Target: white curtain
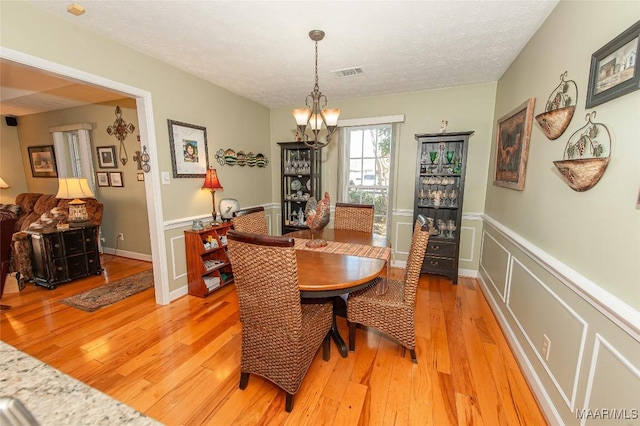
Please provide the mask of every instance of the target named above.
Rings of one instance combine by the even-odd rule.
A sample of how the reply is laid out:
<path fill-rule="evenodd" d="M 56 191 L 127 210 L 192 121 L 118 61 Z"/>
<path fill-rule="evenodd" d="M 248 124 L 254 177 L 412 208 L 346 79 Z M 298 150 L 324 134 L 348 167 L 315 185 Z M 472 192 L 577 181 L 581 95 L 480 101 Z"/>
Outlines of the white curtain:
<path fill-rule="evenodd" d="M 54 142 L 54 149 L 56 157 L 58 175 L 60 178 L 71 177 L 82 177 L 86 178 L 93 193 L 96 194 L 96 187 L 90 131 L 93 125 L 85 123 L 74 125 L 70 125 L 50 128 Z"/>

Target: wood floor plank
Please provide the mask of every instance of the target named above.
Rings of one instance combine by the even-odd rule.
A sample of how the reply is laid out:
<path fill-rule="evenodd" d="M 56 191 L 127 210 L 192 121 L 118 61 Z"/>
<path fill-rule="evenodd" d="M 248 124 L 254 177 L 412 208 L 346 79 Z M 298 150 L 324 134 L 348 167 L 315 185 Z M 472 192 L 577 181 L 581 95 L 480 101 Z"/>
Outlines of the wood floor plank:
<path fill-rule="evenodd" d="M 239 389 L 241 342 L 241 329 L 236 292 L 232 285 L 220 289 L 206 298 L 185 296 L 166 306 L 156 305 L 152 289 L 91 313 L 85 312 L 60 303 L 60 299 L 151 268 L 151 263 L 103 255 L 104 274 L 61 285 L 52 291 L 29 285 L 19 293 L 5 295 L 2 301 L 13 309 L 0 312 L 0 335 L 1 339 L 170 426 L 243 424 L 260 425 L 385 425 L 545 425 L 545 421 L 504 336 L 476 280 L 461 276 L 456 287 L 447 278 L 425 275 L 420 277 L 416 299 L 417 366 L 395 341 L 373 329 L 357 328 L 356 350 L 343 359 L 332 343 L 330 361 L 325 362 L 318 351 L 296 396 L 292 414 L 284 411 L 284 391 L 261 377 L 252 376 L 245 391 Z M 338 330 L 348 340 L 347 323 L 339 317 Z M 391 277 L 401 279 L 405 271 L 391 268 Z"/>
<path fill-rule="evenodd" d="M 357 424 L 359 418 L 363 407 L 366 395 L 368 390 L 366 386 L 355 382 L 349 381 L 346 386 L 344 396 L 341 401 L 335 417 L 341 424 L 348 425 L 353 425 Z"/>
<path fill-rule="evenodd" d="M 418 363 L 414 369 L 410 384 L 409 416 L 408 420 L 410 425 L 418 426 L 435 424 L 433 417 L 434 404 L 433 397 L 433 385 L 430 372 L 433 370 L 433 360 L 431 357 L 433 352 L 428 349 L 431 344 L 428 339 L 417 337 L 416 348 L 418 359 Z"/>

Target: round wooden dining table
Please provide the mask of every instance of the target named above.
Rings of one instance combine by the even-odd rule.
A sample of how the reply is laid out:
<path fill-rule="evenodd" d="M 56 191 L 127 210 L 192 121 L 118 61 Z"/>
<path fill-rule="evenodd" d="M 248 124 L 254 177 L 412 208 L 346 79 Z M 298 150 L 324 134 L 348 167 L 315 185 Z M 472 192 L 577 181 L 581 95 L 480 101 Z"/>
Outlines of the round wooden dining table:
<path fill-rule="evenodd" d="M 335 315 L 345 311 L 344 301 L 340 296 L 365 287 L 385 270 L 387 263 L 384 259 L 363 257 L 352 255 L 323 252 L 317 249 L 298 249 L 296 252 L 300 293 L 302 298 L 334 298 L 334 316 L 331 331 L 332 337 L 337 345 L 342 357 L 347 357 L 348 352 L 347 347 L 337 328 Z M 329 229 L 324 229 L 315 233 L 314 238 L 326 240 L 378 247 L 389 247 L 389 242 L 385 237 L 375 234 L 356 231 Z M 288 237 L 308 239 L 312 239 L 310 230 L 306 229 L 285 234 Z"/>

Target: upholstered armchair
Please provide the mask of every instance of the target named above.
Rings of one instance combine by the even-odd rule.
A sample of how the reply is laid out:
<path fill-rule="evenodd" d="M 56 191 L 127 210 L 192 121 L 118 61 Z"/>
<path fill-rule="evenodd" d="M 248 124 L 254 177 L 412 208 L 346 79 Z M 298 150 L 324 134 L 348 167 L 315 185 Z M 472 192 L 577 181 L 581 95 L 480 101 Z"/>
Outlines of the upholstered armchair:
<path fill-rule="evenodd" d="M 0 209 L 0 259 L 1 263 L 0 282 L 0 299 L 4 291 L 5 282 L 8 271 L 9 272 L 11 241 L 17 219 L 17 215 L 13 212 L 9 210 Z M 0 305 L 0 309 L 5 310 L 3 309 L 9 308 L 2 305 Z"/>

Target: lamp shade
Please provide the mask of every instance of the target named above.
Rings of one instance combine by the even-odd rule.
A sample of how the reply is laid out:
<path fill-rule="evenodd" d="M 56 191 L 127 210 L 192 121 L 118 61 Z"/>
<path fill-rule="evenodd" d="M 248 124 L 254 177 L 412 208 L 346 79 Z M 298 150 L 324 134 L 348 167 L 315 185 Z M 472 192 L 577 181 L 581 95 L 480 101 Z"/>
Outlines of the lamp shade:
<path fill-rule="evenodd" d="M 0 180 L 0 189 L 5 189 L 10 187 L 1 177 Z"/>
<path fill-rule="evenodd" d="M 211 168 L 207 170 L 204 183 L 201 189 L 211 189 L 209 190 L 223 189 L 218 178 L 216 169 Z"/>
<path fill-rule="evenodd" d="M 56 198 L 61 199 L 95 198 L 95 196 L 89 187 L 88 182 L 86 178 L 59 178 L 59 187 L 57 195 L 56 193 Z"/>

